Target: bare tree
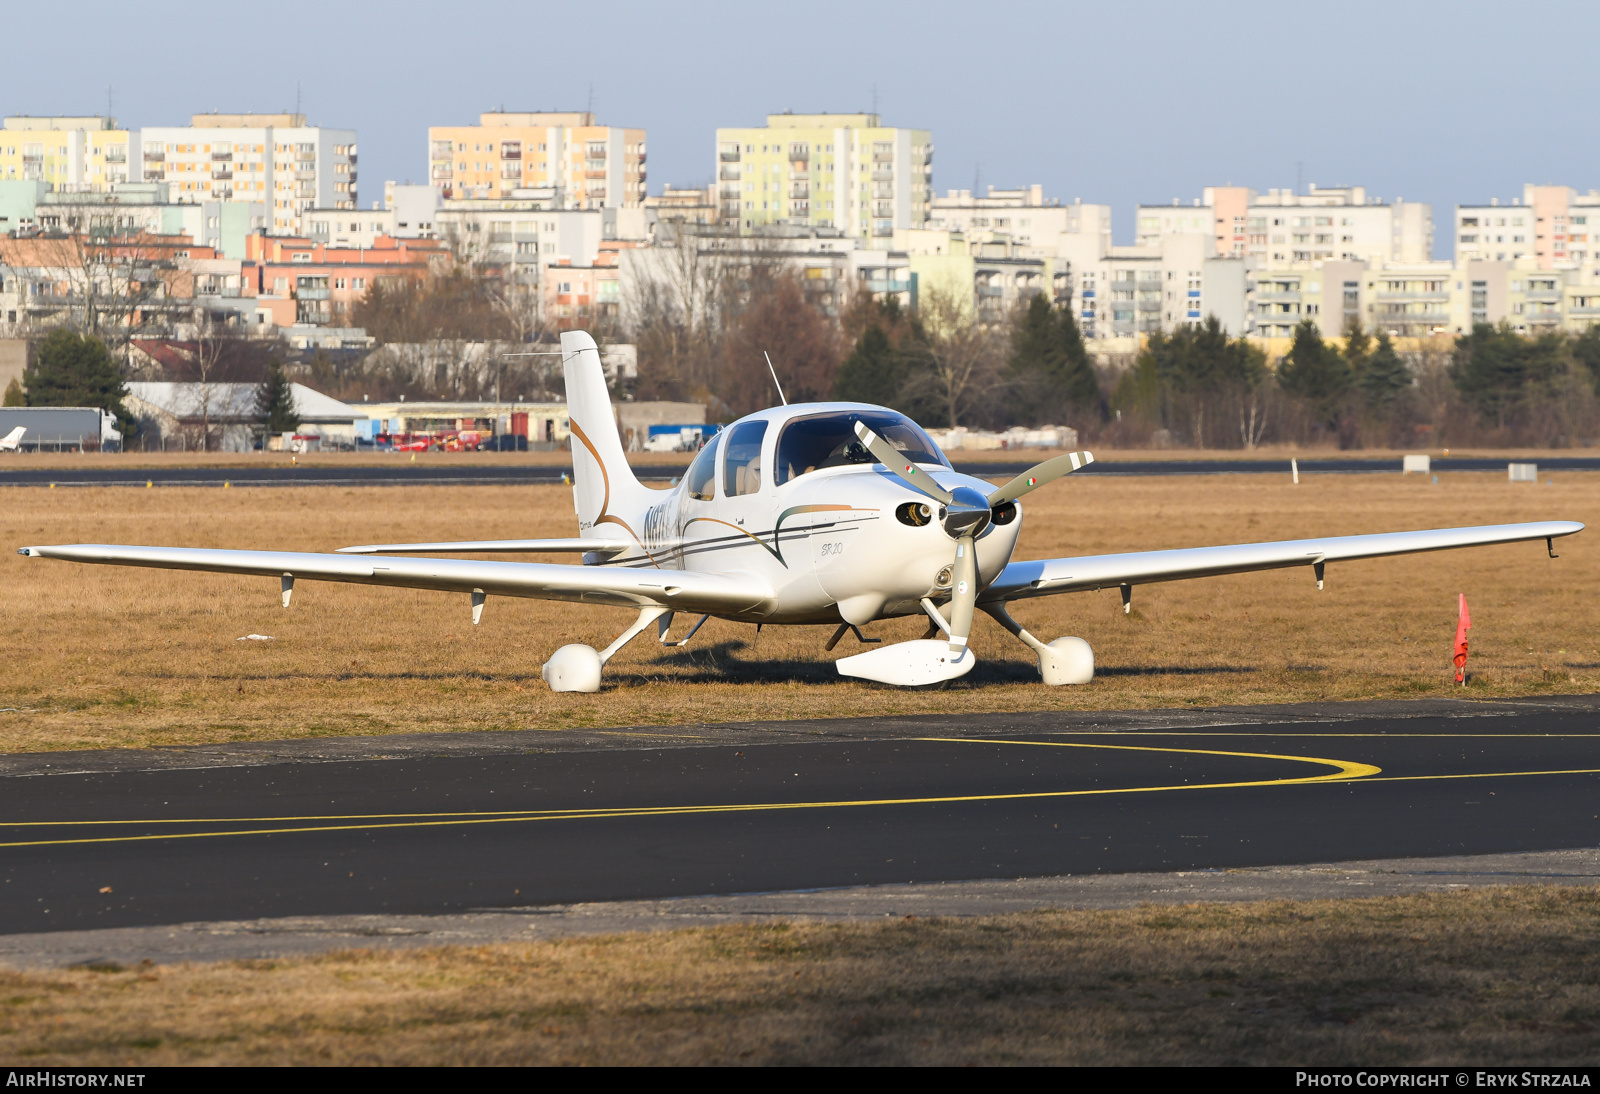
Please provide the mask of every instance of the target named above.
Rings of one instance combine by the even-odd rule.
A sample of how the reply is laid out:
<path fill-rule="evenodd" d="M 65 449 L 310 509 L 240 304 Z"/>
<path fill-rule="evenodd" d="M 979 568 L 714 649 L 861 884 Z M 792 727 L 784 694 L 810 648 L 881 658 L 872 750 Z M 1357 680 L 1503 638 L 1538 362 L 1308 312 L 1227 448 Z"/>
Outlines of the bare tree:
<path fill-rule="evenodd" d="M 1003 337 L 998 331 L 978 322 L 971 300 L 943 288 L 934 288 L 922 297 L 918 312 L 926 337 L 926 366 L 912 382 L 924 388 L 927 399 L 937 406 L 951 428 L 955 428 L 983 401 L 993 396 L 998 386 L 998 366 L 1004 355 Z"/>

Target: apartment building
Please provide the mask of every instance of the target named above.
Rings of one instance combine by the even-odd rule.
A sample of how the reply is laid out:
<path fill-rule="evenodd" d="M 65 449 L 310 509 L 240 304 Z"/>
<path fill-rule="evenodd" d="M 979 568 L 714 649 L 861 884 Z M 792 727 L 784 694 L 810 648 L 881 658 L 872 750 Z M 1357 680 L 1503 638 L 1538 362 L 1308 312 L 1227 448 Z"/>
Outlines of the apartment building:
<path fill-rule="evenodd" d="M 1098 235 L 1108 249 L 1111 245 L 1111 206 L 1078 202 L 1067 204 L 1043 196 L 1043 186 L 1036 184 L 1016 189 L 998 189 L 991 185 L 985 194 L 975 197 L 971 190 L 948 190 L 943 197 L 932 197 L 927 228 L 961 233 L 970 238 L 1001 234 L 1023 247 L 1037 250 L 1040 255 L 1055 253 L 1060 235 Z"/>
<path fill-rule="evenodd" d="M 1527 184 L 1520 199 L 1514 198 L 1507 206 L 1495 198 L 1487 205 L 1457 205 L 1455 212 L 1455 256 L 1457 260 L 1513 261 L 1525 257 L 1533 257 L 1541 270 L 1581 266 L 1587 262 L 1600 262 L 1600 246 L 1594 233 L 1600 232 L 1600 190 L 1580 194 L 1571 187 Z"/>
<path fill-rule="evenodd" d="M 0 180 L 31 180 L 45 183 L 52 192 L 97 192 L 138 177 L 137 167 L 130 172 L 129 163 L 138 163 L 140 132 L 119 127 L 115 118 L 104 116 L 82 116 L 38 117 L 17 116 L 5 118 L 0 134 Z"/>
<path fill-rule="evenodd" d="M 903 229 L 924 227 L 931 209 L 933 148 L 929 130 L 884 127 L 878 114 L 783 114 L 768 115 L 766 127 L 717 129 L 716 175 L 721 225 L 748 233 L 778 226 L 835 228 L 852 238 L 886 238 Z"/>
<path fill-rule="evenodd" d="M 248 242 L 248 258 L 254 265 L 257 282 L 256 323 L 262 326 L 290 327 L 295 326 L 348 327 L 349 312 L 372 287 L 380 282 L 423 277 L 448 267 L 452 258 L 443 244 L 434 240 L 381 238 L 370 248 L 328 246 L 303 237 L 252 235 Z"/>
<path fill-rule="evenodd" d="M 299 233 L 301 213 L 313 208 L 356 209 L 358 201 L 357 147 L 355 130 L 307 126 L 304 114 L 196 114 L 189 126 L 145 128 L 141 133 L 141 155 L 144 180 L 166 182 L 174 202 L 255 201 L 268 205 L 270 232 Z"/>
<path fill-rule="evenodd" d="M 435 126 L 429 128 L 429 180 L 444 199 L 486 199 L 524 196 L 517 192 L 547 187 L 555 209 L 636 208 L 646 195 L 647 163 L 646 130 L 597 125 L 591 112 L 486 112 L 477 126 Z"/>
<path fill-rule="evenodd" d="M 1361 186 L 1320 188 L 1313 184 L 1304 195 L 1291 190 L 1270 189 L 1264 194 L 1242 187 L 1208 187 L 1188 207 L 1175 198 L 1170 206 L 1139 205 L 1137 215 L 1139 246 L 1152 246 L 1163 237 L 1176 234 L 1204 234 L 1212 240 L 1216 254 L 1255 259 L 1259 264 L 1304 266 L 1327 261 L 1426 262 L 1432 257 L 1433 229 L 1431 206 L 1424 203 L 1386 202 L 1370 197 Z"/>

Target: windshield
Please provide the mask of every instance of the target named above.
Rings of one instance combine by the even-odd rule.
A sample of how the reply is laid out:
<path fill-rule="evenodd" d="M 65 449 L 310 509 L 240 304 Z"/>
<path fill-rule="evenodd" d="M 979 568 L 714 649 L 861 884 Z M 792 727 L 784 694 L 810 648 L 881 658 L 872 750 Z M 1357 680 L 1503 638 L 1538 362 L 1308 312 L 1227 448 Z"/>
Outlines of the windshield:
<path fill-rule="evenodd" d="M 706 442 L 690 466 L 685 476 L 688 496 L 700 500 L 712 500 L 717 445 L 719 438 L 714 437 Z"/>
<path fill-rule="evenodd" d="M 775 479 L 777 485 L 819 469 L 857 464 L 870 464 L 878 462 L 854 434 L 854 426 L 859 420 L 903 453 L 909 462 L 949 465 L 934 443 L 917 425 L 904 416 L 888 411 L 849 411 L 815 415 L 792 420 L 785 426 L 778 442 Z"/>

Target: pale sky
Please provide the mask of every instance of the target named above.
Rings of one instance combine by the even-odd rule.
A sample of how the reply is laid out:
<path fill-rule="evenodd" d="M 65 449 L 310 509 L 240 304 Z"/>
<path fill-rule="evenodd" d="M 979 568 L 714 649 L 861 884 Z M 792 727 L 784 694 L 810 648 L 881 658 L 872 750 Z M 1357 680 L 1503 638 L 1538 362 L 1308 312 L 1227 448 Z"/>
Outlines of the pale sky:
<path fill-rule="evenodd" d="M 1455 203 L 1519 196 L 1524 181 L 1600 187 L 1596 172 L 1596 58 L 1600 56 L 1600 5 L 1451 3 L 945 3 L 613 3 L 335 4 L 179 4 L 40 5 L 11 18 L 6 63 L 0 67 L 0 110 L 8 114 L 104 113 L 110 86 L 117 118 L 128 126 L 183 125 L 193 112 L 293 109 L 297 90 L 310 123 L 357 129 L 362 204 L 381 199 L 384 179 L 424 181 L 429 124 L 471 124 L 483 109 L 582 109 L 591 101 L 601 123 L 647 128 L 649 189 L 710 181 L 717 125 L 758 125 L 768 112 L 880 110 L 886 124 L 932 129 L 935 189 L 1042 183 L 1047 196 L 1113 205 L 1118 243 L 1132 242 L 1134 204 L 1195 198 L 1205 184 L 1231 183 L 1259 188 L 1363 183 L 1375 197 L 1430 201 L 1441 226 Z M 1448 255 L 1448 231 L 1439 231 L 1438 251 Z"/>

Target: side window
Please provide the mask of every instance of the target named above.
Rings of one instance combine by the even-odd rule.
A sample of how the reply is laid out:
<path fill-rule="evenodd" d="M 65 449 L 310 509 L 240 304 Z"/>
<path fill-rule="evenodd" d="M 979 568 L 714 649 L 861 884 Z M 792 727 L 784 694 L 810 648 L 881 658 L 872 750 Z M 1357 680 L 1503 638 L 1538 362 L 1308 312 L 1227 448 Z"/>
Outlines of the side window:
<path fill-rule="evenodd" d="M 765 420 L 741 423 L 731 431 L 724 445 L 724 496 L 734 496 L 756 493 L 761 489 L 761 447 L 767 427 Z"/>
<path fill-rule="evenodd" d="M 691 464 L 685 476 L 686 487 L 688 496 L 698 500 L 712 500 L 714 491 L 714 482 L 716 455 L 719 438 L 712 438 L 702 448 Z"/>

